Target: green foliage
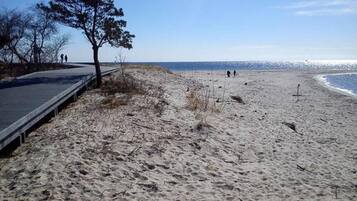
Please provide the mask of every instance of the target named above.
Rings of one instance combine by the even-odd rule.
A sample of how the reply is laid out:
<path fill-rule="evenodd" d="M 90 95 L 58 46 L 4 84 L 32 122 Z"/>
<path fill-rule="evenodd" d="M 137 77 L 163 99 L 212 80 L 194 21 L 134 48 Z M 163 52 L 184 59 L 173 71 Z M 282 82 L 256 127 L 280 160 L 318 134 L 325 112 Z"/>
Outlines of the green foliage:
<path fill-rule="evenodd" d="M 119 19 L 125 15 L 121 8 L 116 8 L 113 0 L 50 0 L 48 6 L 42 3 L 37 6 L 52 15 L 50 16 L 57 21 L 65 25 L 73 28 L 82 30 L 89 41 L 94 47 L 101 47 L 107 43 L 115 47 L 132 48 L 132 40 L 135 36 L 124 30 L 126 26 L 126 21 Z"/>
<path fill-rule="evenodd" d="M 123 47 L 128 49 L 132 49 L 132 40 L 135 36 L 124 30 L 126 26 L 126 21 L 119 19 L 124 16 L 122 8 L 116 8 L 113 0 L 50 0 L 48 5 L 41 3 L 37 5 L 37 7 L 49 14 L 51 18 L 67 26 L 77 29 L 82 30 L 88 41 L 92 44 L 93 54 L 93 59 L 95 64 L 96 70 L 97 87 L 100 87 L 102 80 L 99 60 L 98 56 L 99 48 L 106 44 L 106 43 L 114 47 Z"/>

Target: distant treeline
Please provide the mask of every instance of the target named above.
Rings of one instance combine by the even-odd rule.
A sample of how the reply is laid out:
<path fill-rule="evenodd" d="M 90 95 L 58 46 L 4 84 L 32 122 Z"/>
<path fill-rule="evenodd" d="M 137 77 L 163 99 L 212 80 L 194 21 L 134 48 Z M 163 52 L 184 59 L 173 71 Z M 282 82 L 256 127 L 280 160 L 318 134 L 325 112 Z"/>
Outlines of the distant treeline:
<path fill-rule="evenodd" d="M 42 63 L 53 63 L 58 62 L 60 52 L 69 41 L 69 36 L 60 34 L 57 26 L 54 20 L 49 17 L 47 13 L 33 6 L 32 8 L 21 10 L 13 9 L 15 10 L 2 9 L 0 13 L 0 63 L 10 64 L 13 63 L 20 63 L 28 65 Z"/>

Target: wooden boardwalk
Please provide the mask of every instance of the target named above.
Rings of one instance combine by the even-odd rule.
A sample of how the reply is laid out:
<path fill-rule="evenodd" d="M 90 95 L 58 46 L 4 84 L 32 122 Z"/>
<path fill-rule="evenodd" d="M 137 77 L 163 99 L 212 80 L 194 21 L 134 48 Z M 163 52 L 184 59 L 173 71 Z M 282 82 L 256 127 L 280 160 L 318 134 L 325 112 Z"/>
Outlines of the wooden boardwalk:
<path fill-rule="evenodd" d="M 23 76 L 9 82 L 0 82 L 0 150 L 2 149 L 15 140 L 19 140 L 19 143 L 23 142 L 26 136 L 26 131 L 46 116 L 52 112 L 56 113 L 59 106 L 71 98 L 76 97 L 78 92 L 86 87 L 89 83 L 95 79 L 95 70 L 93 66 L 77 64 L 80 68 L 75 68 L 38 72 Z M 102 71 L 103 75 L 108 74 L 117 70 L 117 68 L 109 67 L 102 67 Z"/>

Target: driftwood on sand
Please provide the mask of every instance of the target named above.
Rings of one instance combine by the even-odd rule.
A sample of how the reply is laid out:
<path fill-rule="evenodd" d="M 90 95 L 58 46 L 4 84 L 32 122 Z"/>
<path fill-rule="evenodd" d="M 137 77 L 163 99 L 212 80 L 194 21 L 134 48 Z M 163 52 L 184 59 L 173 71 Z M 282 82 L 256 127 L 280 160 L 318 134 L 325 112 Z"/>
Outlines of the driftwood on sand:
<path fill-rule="evenodd" d="M 244 104 L 245 104 L 245 103 L 241 97 L 237 95 L 235 96 L 231 96 L 232 99 L 239 103 Z"/>

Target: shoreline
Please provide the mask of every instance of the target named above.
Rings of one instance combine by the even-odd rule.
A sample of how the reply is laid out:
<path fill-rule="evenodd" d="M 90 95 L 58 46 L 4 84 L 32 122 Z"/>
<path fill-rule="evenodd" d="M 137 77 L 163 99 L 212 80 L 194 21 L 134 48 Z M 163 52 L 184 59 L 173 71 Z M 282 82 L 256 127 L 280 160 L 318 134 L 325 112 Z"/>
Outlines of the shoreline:
<path fill-rule="evenodd" d="M 321 85 L 326 88 L 330 89 L 330 90 L 344 95 L 349 96 L 355 99 L 357 99 L 357 94 L 354 93 L 347 89 L 345 89 L 333 86 L 326 80 L 325 76 L 334 75 L 338 75 L 353 74 L 357 74 L 357 72 L 352 72 L 348 73 L 330 73 L 326 74 L 326 73 L 315 75 L 313 78 Z"/>
<path fill-rule="evenodd" d="M 355 99 L 357 99 L 357 94 L 352 93 L 347 90 L 332 86 L 328 84 L 324 80 L 323 76 L 334 75 L 353 74 L 357 74 L 357 70 L 287 70 L 284 69 L 280 70 L 241 70 L 237 71 L 238 74 L 244 72 L 248 73 L 249 72 L 262 72 L 260 73 L 269 72 L 278 72 L 276 73 L 283 72 L 299 73 L 306 74 L 312 74 L 312 79 L 319 83 L 323 88 L 328 89 L 332 92 L 351 97 Z M 221 75 L 225 76 L 226 75 L 225 71 L 221 70 L 189 70 L 185 71 L 172 71 L 175 73 L 184 75 L 205 74 Z"/>

